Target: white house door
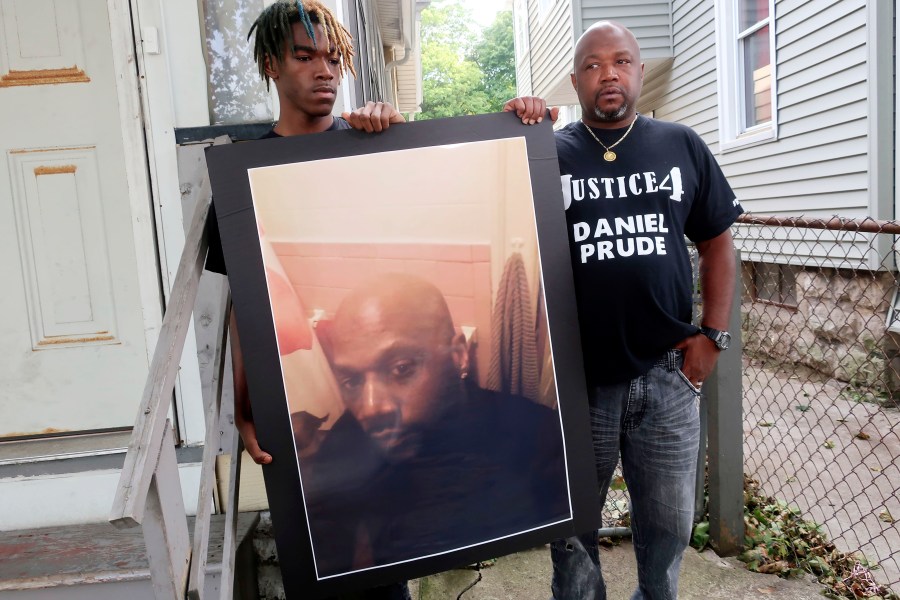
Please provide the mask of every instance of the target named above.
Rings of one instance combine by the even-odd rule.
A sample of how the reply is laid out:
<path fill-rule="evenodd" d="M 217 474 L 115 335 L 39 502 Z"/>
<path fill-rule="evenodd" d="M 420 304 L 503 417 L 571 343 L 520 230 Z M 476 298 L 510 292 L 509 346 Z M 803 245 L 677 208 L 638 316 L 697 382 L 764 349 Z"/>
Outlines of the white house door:
<path fill-rule="evenodd" d="M 0 286 L 0 439 L 131 427 L 149 367 L 136 265 L 135 236 L 127 181 L 116 82 L 107 0 L 0 0 Z"/>

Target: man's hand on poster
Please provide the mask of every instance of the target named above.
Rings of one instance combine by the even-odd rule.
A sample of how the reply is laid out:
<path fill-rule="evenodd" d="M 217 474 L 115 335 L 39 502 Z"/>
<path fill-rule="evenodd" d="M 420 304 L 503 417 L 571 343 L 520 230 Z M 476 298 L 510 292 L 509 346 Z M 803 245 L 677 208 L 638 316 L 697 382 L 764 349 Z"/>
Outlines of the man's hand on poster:
<path fill-rule="evenodd" d="M 391 124 L 406 123 L 405 118 L 390 103 L 384 102 L 375 102 L 369 101 L 366 105 L 351 112 L 345 112 L 341 115 L 354 129 L 369 132 L 380 132 L 389 128 Z"/>
<path fill-rule="evenodd" d="M 546 102 L 543 98 L 532 96 L 523 96 L 514 98 L 506 102 L 503 107 L 503 112 L 514 112 L 522 120 L 523 124 L 530 125 L 541 123 L 546 114 L 547 108 Z M 559 110 L 558 106 L 549 108 L 551 121 L 555 122 L 558 118 Z"/>

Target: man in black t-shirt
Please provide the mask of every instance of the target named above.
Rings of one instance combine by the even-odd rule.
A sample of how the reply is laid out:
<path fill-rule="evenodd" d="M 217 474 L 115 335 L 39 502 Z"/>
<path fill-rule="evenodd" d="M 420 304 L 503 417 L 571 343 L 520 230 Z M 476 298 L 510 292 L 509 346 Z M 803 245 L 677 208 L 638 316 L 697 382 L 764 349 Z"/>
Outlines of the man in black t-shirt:
<path fill-rule="evenodd" d="M 556 137 L 581 332 L 600 496 L 604 501 L 619 456 L 630 495 L 633 540 L 638 566 L 638 587 L 632 599 L 675 599 L 680 563 L 692 529 L 696 460 L 698 449 L 700 387 L 731 338 L 727 332 L 735 279 L 735 261 L 730 227 L 742 209 L 705 143 L 690 128 L 650 118 L 635 112 L 644 77 L 638 43 L 628 28 L 605 20 L 590 27 L 576 43 L 572 81 L 582 107 L 582 119 L 559 130 Z M 599 565 L 596 533 L 591 533 L 551 544 L 554 572 L 552 589 L 555 600 L 603 600 L 607 596 Z M 700 257 L 700 282 L 703 304 L 702 328 L 691 324 L 691 268 L 685 236 L 695 243 Z M 516 98 L 504 107 L 527 120 L 541 120 L 547 107 L 541 98 Z"/>

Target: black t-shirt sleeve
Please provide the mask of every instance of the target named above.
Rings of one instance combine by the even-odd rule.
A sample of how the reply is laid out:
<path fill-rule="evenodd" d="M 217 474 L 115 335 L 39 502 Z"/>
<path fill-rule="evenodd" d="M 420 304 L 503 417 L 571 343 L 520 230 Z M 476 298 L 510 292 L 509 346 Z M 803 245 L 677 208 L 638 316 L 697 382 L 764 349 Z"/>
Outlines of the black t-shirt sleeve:
<path fill-rule="evenodd" d="M 721 169 L 708 147 L 698 135 L 691 131 L 689 135 L 691 148 L 696 158 L 699 190 L 685 225 L 685 235 L 695 243 L 709 240 L 716 237 L 732 225 L 743 210 Z"/>

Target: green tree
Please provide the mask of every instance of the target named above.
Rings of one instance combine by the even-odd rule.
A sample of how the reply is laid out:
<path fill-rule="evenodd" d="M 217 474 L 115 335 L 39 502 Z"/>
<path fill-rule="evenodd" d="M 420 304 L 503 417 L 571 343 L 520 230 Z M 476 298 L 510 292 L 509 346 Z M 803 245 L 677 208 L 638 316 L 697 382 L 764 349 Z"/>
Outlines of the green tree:
<path fill-rule="evenodd" d="M 500 111 L 504 101 L 515 95 L 515 71 L 511 11 L 499 13 L 495 23 L 479 34 L 470 11 L 457 0 L 432 3 L 422 14 L 422 30 L 423 99 L 422 112 L 415 116 L 420 120 Z"/>
<path fill-rule="evenodd" d="M 494 22 L 482 34 L 481 38 L 474 47 L 471 56 L 482 72 L 482 86 L 492 110 L 498 112 L 506 101 L 516 96 L 516 78 L 512 11 L 498 12 Z"/>
<path fill-rule="evenodd" d="M 473 47 L 476 41 L 476 37 L 474 32 L 475 24 L 470 10 L 457 0 L 433 2 L 421 14 L 421 39 L 424 47 L 437 45 L 455 48 L 459 50 L 461 59 Z"/>

